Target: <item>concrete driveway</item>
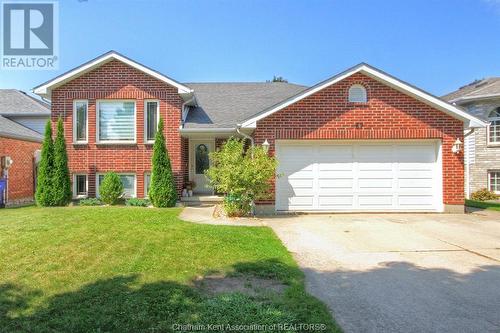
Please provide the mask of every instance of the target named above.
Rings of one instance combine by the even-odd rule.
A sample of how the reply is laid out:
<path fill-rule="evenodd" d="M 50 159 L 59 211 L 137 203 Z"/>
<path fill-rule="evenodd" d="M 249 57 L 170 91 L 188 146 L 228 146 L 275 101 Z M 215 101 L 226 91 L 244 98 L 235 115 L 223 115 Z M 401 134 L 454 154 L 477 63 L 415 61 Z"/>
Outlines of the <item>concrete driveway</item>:
<path fill-rule="evenodd" d="M 337 321 L 346 332 L 500 332 L 500 213 L 479 213 L 456 215 L 439 214 L 311 215 L 265 219 L 265 224 L 271 226 L 293 254 L 305 273 L 308 291 L 326 303 Z"/>

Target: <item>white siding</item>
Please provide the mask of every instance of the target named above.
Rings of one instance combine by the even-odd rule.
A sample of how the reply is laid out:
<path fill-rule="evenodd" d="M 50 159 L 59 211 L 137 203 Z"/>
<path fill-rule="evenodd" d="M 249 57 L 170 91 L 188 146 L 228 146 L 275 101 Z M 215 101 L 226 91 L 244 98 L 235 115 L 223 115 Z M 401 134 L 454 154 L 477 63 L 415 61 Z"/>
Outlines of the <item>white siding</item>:
<path fill-rule="evenodd" d="M 49 116 L 27 116 L 19 117 L 21 116 L 17 116 L 13 117 L 9 117 L 9 119 L 18 123 L 39 133 L 43 134 L 44 132 L 45 126 L 48 120 L 49 120 Z"/>

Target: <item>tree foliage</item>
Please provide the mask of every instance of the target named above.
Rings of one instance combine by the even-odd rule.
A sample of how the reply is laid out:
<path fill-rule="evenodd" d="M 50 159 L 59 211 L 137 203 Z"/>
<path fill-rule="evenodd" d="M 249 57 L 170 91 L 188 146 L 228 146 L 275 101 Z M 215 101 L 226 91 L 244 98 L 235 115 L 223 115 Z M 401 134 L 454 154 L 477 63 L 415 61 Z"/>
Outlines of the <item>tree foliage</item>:
<path fill-rule="evenodd" d="M 38 166 L 37 183 L 35 198 L 37 205 L 46 207 L 47 206 L 54 206 L 53 189 L 53 179 L 54 157 L 54 144 L 52 138 L 52 127 L 50 119 L 46 125 L 44 139 L 42 144 L 41 159 Z"/>
<path fill-rule="evenodd" d="M 64 134 L 64 128 L 62 119 L 59 117 L 57 124 L 57 133 L 54 145 L 54 158 L 53 179 L 52 184 L 53 188 L 52 192 L 53 202 L 55 206 L 65 206 L 71 201 L 72 195 L 71 184 L 68 163 L 68 159 Z"/>
<path fill-rule="evenodd" d="M 211 166 L 206 172 L 211 184 L 217 191 L 225 194 L 224 207 L 228 215 L 243 215 L 247 214 L 251 211 L 252 203 L 256 200 L 270 198 L 271 181 L 275 176 L 277 162 L 275 158 L 268 155 L 262 146 L 249 147 L 245 152 L 243 140 L 231 138 L 222 146 L 221 150 L 210 154 L 211 162 Z"/>
<path fill-rule="evenodd" d="M 149 198 L 154 207 L 172 207 L 176 204 L 178 196 L 173 175 L 169 156 L 166 145 L 166 142 L 163 131 L 164 127 L 163 119 L 160 118 L 157 131 L 155 137 L 155 142 L 153 148 L 152 164 L 151 183 L 149 191 Z"/>
<path fill-rule="evenodd" d="M 111 172 L 107 172 L 104 177 L 103 181 L 99 186 L 99 192 L 100 200 L 105 203 L 111 205 L 115 204 L 122 196 L 124 192 L 123 185 L 120 178 L 117 173 Z"/>

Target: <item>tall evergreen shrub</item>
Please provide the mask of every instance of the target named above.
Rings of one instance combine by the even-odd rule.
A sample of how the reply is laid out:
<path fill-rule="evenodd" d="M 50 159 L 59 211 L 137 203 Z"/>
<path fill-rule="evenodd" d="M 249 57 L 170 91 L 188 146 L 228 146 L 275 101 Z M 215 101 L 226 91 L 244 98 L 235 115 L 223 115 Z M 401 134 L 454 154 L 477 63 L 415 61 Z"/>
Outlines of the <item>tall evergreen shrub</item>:
<path fill-rule="evenodd" d="M 152 166 L 151 183 L 149 191 L 149 197 L 152 204 L 156 207 L 171 207 L 175 206 L 178 196 L 172 171 L 170 159 L 167 151 L 165 138 L 163 133 L 164 129 L 163 119 L 160 118 L 157 131 L 155 137 L 155 142 L 153 147 Z"/>
<path fill-rule="evenodd" d="M 42 145 L 41 160 L 38 167 L 37 182 L 37 186 L 35 196 L 35 198 L 37 205 L 45 207 L 54 205 L 53 192 L 53 179 L 54 157 L 54 146 L 52 138 L 52 132 L 51 121 L 49 120 L 46 125 L 44 139 Z"/>
<path fill-rule="evenodd" d="M 64 135 L 64 128 L 62 119 L 59 117 L 57 124 L 57 133 L 54 145 L 54 159 L 53 190 L 52 192 L 54 205 L 59 206 L 66 206 L 71 200 L 72 196 L 71 185 L 68 163 L 68 159 Z"/>

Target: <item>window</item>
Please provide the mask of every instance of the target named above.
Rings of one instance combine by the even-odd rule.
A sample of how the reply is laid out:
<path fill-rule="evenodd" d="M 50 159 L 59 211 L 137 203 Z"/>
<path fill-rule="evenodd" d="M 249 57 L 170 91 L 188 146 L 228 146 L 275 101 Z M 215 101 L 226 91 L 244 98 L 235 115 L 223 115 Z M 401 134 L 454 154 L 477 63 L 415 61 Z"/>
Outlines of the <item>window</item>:
<path fill-rule="evenodd" d="M 358 103 L 366 103 L 367 101 L 367 94 L 366 90 L 363 86 L 359 84 L 355 84 L 350 87 L 348 93 L 348 98 L 349 102 Z"/>
<path fill-rule="evenodd" d="M 75 174 L 73 178 L 73 193 L 75 198 L 83 198 L 87 197 L 88 193 L 88 188 L 87 175 L 83 174 Z"/>
<path fill-rule="evenodd" d="M 150 195 L 148 195 L 151 182 L 151 174 L 149 173 L 145 173 L 144 178 L 144 197 L 148 197 Z"/>
<path fill-rule="evenodd" d="M 488 178 L 489 190 L 496 193 L 496 194 L 500 194 L 500 171 L 492 171 L 488 172 Z"/>
<path fill-rule="evenodd" d="M 488 143 L 495 144 L 500 144 L 500 107 L 498 107 L 489 113 L 488 118 L 489 122 L 490 120 L 490 124 L 488 127 Z"/>
<path fill-rule="evenodd" d="M 98 142 L 109 143 L 135 143 L 135 102 L 131 101 L 98 101 Z"/>
<path fill-rule="evenodd" d="M 88 101 L 84 100 L 80 101 L 74 101 L 73 118 L 73 139 L 75 143 L 88 143 Z"/>
<path fill-rule="evenodd" d="M 159 101 L 145 101 L 145 118 L 144 116 L 145 122 L 145 141 L 149 143 L 153 143 L 157 129 L 159 118 Z"/>
<path fill-rule="evenodd" d="M 119 174 L 120 179 L 122 182 L 124 188 L 124 192 L 123 197 L 126 198 L 131 198 L 136 197 L 136 183 L 135 174 Z M 96 190 L 97 197 L 99 197 L 99 188 L 104 178 L 105 174 L 97 174 L 96 179 L 97 179 Z"/>

